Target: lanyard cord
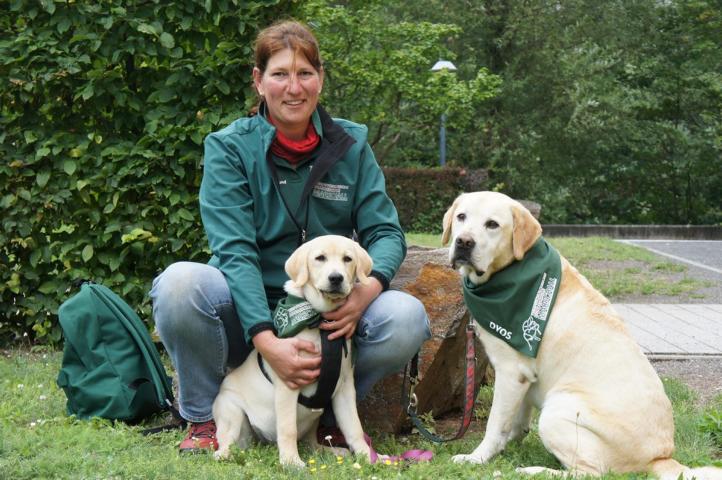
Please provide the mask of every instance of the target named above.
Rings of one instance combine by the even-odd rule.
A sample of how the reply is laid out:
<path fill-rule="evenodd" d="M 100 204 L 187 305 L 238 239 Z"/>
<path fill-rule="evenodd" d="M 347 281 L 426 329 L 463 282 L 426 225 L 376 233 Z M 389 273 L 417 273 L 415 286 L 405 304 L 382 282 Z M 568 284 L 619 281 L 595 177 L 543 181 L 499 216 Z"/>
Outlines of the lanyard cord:
<path fill-rule="evenodd" d="M 303 206 L 304 200 L 306 204 L 305 221 L 303 227 L 301 225 L 292 212 L 280 188 L 277 169 L 272 157 L 270 149 L 267 154 L 267 159 L 277 191 L 288 214 L 298 231 L 297 246 L 302 245 L 306 240 L 309 217 L 310 193 L 309 182 L 313 181 L 313 176 L 310 176 L 304 189 L 304 195 L 301 199 L 301 204 L 299 205 L 299 209 Z"/>
<path fill-rule="evenodd" d="M 315 185 L 333 166 L 338 159 L 342 158 L 357 141 L 344 131 L 342 127 L 336 125 L 324 109 L 318 104 L 317 109 L 321 122 L 322 129 L 325 133 L 317 149 L 318 154 L 303 191 L 300 204 L 297 212 L 306 200 L 306 216 L 303 228 L 292 213 L 280 189 L 277 170 L 269 148 L 266 154 L 266 159 L 274 181 L 276 189 L 289 216 L 298 230 L 298 247 L 306 241 L 309 216 L 310 193 Z M 266 106 L 263 102 L 258 113 L 265 116 Z"/>

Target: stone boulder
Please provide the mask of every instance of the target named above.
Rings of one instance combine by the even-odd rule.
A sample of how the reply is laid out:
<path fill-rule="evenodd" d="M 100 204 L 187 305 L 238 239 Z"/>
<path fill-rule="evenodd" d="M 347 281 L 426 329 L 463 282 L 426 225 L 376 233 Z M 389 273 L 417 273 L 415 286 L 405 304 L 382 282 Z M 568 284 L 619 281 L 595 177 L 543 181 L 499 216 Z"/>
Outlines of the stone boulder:
<path fill-rule="evenodd" d="M 461 408 L 464 394 L 465 348 L 466 337 L 465 328 L 469 320 L 469 315 L 464 305 L 459 274 L 448 266 L 448 249 L 427 249 L 411 247 L 403 264 L 391 286 L 405 291 L 416 297 L 425 305 L 431 324 L 432 338 L 423 345 L 420 354 L 420 380 L 416 388 L 419 413 L 432 412 L 435 417 Z M 402 400 L 408 391 L 408 384 L 402 372 L 380 381 L 359 405 L 359 411 L 364 427 L 386 432 L 396 433 L 411 427 Z M 475 339 L 477 360 L 475 377 L 477 386 L 482 382 L 488 364 L 488 360 L 479 341 Z"/>

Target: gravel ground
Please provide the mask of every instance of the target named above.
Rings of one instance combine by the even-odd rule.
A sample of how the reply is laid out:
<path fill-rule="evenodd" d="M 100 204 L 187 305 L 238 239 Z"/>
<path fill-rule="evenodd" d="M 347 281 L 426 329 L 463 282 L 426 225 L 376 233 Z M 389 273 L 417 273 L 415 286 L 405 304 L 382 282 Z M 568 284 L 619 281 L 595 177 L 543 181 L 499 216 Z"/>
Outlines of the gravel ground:
<path fill-rule="evenodd" d="M 698 394 L 698 399 L 700 404 L 704 405 L 714 398 L 722 394 L 722 357 L 711 357 L 707 358 L 695 358 L 667 360 L 652 360 L 652 365 L 661 377 L 667 377 L 676 379 L 684 383 Z"/>

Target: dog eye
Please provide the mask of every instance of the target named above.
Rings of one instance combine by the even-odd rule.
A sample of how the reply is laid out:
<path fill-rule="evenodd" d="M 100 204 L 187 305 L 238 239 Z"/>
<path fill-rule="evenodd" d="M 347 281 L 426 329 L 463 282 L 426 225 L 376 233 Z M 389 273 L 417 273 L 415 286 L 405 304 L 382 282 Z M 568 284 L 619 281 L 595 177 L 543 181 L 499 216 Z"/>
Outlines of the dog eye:
<path fill-rule="evenodd" d="M 351 257 L 346 255 L 346 256 L 343 257 L 343 261 L 346 263 L 348 263 L 352 261 L 352 258 Z"/>
<path fill-rule="evenodd" d="M 496 221 L 492 220 L 488 220 L 485 224 L 485 227 L 489 229 L 495 229 L 499 227 L 499 225 Z"/>
<path fill-rule="evenodd" d="M 457 220 L 458 220 L 462 222 L 466 219 L 466 214 L 462 213 L 460 213 L 456 216 Z"/>
<path fill-rule="evenodd" d="M 318 255 L 315 259 L 316 261 L 321 262 L 325 262 L 326 260 L 327 259 L 325 255 Z"/>

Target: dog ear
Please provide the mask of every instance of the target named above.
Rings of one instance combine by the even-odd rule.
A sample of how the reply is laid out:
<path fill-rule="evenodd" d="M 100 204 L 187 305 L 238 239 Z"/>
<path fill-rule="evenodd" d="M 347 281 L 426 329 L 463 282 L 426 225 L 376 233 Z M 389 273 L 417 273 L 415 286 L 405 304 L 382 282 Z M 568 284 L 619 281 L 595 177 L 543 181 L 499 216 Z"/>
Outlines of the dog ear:
<path fill-rule="evenodd" d="M 443 217 L 443 223 L 442 221 L 443 229 L 442 238 L 441 241 L 443 246 L 447 245 L 450 239 L 452 227 L 453 220 L 455 211 L 461 197 L 461 195 L 455 199 L 453 203 L 445 213 Z"/>
<path fill-rule="evenodd" d="M 512 205 L 513 227 L 512 240 L 513 250 L 513 254 L 516 260 L 520 260 L 524 257 L 525 252 L 529 250 L 540 236 L 542 232 L 542 228 L 538 221 L 534 218 L 528 209 L 519 204 Z"/>
<path fill-rule="evenodd" d="M 305 244 L 295 250 L 285 263 L 285 270 L 289 277 L 297 287 L 301 287 L 307 283 L 309 278 L 309 273 L 307 260 L 308 250 Z"/>
<path fill-rule="evenodd" d="M 358 243 L 354 243 L 354 247 L 356 251 L 356 257 L 357 261 L 356 268 L 356 276 L 359 282 L 365 285 L 369 282 L 368 276 L 372 269 L 373 265 L 373 261 L 372 259 L 365 249 L 361 247 Z"/>

